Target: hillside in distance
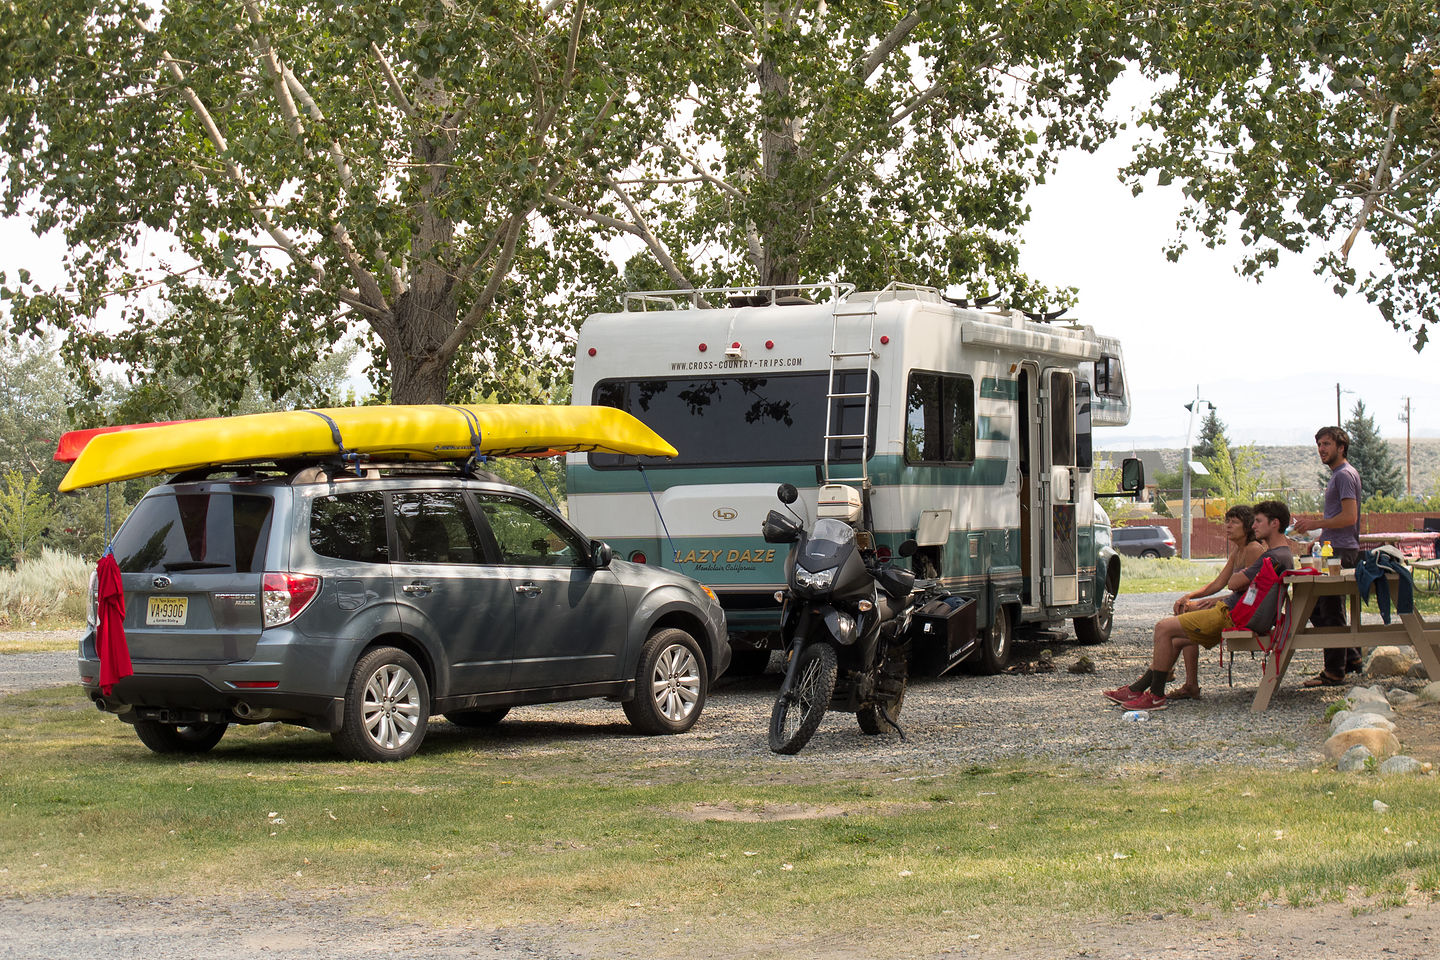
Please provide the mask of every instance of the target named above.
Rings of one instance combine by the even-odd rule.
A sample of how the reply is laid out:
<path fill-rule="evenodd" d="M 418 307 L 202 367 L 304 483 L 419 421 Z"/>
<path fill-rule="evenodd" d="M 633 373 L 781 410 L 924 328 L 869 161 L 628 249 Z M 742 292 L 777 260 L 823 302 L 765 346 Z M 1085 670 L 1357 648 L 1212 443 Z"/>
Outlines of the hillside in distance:
<path fill-rule="evenodd" d="M 1255 449 L 1260 457 L 1260 468 L 1268 483 L 1277 484 L 1283 479 L 1292 487 L 1305 489 L 1313 484 L 1317 490 L 1322 488 L 1319 478 L 1323 469 L 1313 445 L 1297 446 L 1278 446 L 1256 445 Z M 1440 437 L 1411 440 L 1411 473 L 1413 490 L 1418 496 L 1440 492 Z M 1395 462 L 1399 467 L 1403 478 L 1405 469 L 1406 443 L 1403 437 L 1399 439 L 1386 438 Z M 1174 448 L 1158 450 L 1160 461 L 1166 470 L 1178 469 L 1182 451 Z M 1129 448 L 1104 448 L 1101 452 L 1110 454 L 1116 460 L 1136 453 Z"/>

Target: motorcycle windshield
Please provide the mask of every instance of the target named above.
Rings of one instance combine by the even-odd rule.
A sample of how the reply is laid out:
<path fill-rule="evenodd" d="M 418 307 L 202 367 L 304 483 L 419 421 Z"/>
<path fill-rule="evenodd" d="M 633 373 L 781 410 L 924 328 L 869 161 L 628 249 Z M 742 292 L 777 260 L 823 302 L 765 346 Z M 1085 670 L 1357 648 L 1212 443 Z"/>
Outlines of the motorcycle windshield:
<path fill-rule="evenodd" d="M 853 528 L 839 520 L 827 518 L 818 521 L 807 539 L 800 561 L 804 568 L 811 571 L 824 570 L 842 563 L 854 547 L 855 537 Z"/>

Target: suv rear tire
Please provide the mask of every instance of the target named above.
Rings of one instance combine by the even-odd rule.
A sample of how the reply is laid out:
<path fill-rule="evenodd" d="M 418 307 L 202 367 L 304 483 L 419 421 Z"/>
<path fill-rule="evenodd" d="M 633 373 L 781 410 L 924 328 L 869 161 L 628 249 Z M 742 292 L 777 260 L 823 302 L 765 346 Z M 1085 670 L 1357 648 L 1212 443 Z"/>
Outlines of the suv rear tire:
<path fill-rule="evenodd" d="M 134 724 L 136 734 L 144 745 L 157 754 L 187 754 L 196 755 L 209 752 L 222 738 L 227 728 L 225 723 L 167 724 L 151 720 L 140 720 Z"/>
<path fill-rule="evenodd" d="M 369 651 L 360 658 L 352 674 L 345 697 L 342 728 L 331 735 L 336 747 L 348 759 L 385 762 L 402 760 L 412 755 L 424 739 L 430 713 L 429 689 L 424 674 L 410 655 L 394 647 L 379 647 Z"/>
<path fill-rule="evenodd" d="M 708 693 L 708 672 L 698 644 L 688 633 L 677 628 L 664 628 L 652 634 L 642 650 L 637 669 L 635 696 L 622 704 L 626 717 L 635 728 L 646 734 L 679 734 L 691 729 L 701 713 Z"/>

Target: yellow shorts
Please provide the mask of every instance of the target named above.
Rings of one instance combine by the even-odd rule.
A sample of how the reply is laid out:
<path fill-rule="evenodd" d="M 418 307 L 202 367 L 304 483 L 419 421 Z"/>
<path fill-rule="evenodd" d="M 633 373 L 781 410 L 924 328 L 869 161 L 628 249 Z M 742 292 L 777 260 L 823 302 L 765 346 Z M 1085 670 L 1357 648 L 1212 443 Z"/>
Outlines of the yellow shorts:
<path fill-rule="evenodd" d="M 1222 639 L 1222 631 L 1234 629 L 1229 610 L 1223 603 L 1216 602 L 1215 606 L 1182 614 L 1177 618 L 1188 639 L 1208 649 L 1217 645 Z"/>

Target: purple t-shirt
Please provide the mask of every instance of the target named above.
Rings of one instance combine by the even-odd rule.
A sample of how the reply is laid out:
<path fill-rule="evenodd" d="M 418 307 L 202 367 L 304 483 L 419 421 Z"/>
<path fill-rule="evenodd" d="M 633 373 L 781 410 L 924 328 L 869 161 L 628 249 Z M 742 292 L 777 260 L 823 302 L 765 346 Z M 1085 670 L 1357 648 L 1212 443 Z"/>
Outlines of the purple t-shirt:
<path fill-rule="evenodd" d="M 1361 501 L 1361 479 L 1356 469 L 1348 462 L 1334 471 L 1324 493 L 1324 517 L 1334 517 L 1341 512 L 1343 499 L 1355 499 L 1357 511 L 1356 523 L 1350 526 L 1322 529 L 1319 540 L 1330 540 L 1333 549 L 1358 549 L 1360 545 L 1358 538 L 1359 528 L 1359 505 Z"/>

